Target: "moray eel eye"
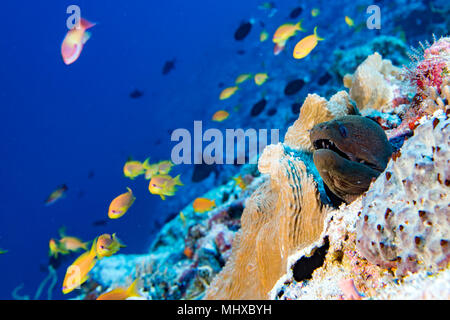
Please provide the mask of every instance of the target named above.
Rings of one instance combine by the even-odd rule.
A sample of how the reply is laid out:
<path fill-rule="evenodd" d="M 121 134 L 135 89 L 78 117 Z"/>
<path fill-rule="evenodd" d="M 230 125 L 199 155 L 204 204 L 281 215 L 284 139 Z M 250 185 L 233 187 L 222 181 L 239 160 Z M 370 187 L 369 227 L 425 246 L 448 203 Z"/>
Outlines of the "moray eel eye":
<path fill-rule="evenodd" d="M 338 128 L 340 133 L 343 138 L 346 138 L 347 136 L 347 130 L 345 126 L 341 124 L 339 124 Z"/>

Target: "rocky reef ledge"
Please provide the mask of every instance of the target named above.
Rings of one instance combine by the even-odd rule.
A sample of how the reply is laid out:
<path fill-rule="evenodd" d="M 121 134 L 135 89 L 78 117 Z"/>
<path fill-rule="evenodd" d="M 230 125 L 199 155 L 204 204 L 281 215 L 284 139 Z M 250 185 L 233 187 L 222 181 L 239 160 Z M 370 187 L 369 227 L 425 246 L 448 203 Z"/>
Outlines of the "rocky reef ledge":
<path fill-rule="evenodd" d="M 343 77 L 346 90 L 339 91 L 328 100 L 310 93 L 303 102 L 298 120 L 287 130 L 283 143 L 266 147 L 256 166 L 245 165 L 240 173 L 247 185 L 244 191 L 233 181 L 208 192 L 205 197 L 216 200 L 218 207 L 207 213 L 195 213 L 190 205 L 164 226 L 151 247 L 149 254 L 138 256 L 119 255 L 101 260 L 92 271 L 92 280 L 86 284 L 82 298 L 91 298 L 114 287 L 127 285 L 136 277 L 142 278 L 141 291 L 146 299 L 432 299 L 450 299 L 449 265 L 450 215 L 448 191 L 450 187 L 450 112 L 448 104 L 450 99 L 450 38 L 441 38 L 423 46 L 411 54 L 411 66 L 398 68 L 375 51 L 354 72 Z M 347 190 L 361 181 L 353 179 L 362 166 L 371 166 L 378 170 L 377 176 L 368 181 L 368 189 L 347 201 L 334 197 L 315 165 L 313 155 L 319 146 L 346 155 L 333 142 L 311 141 L 310 133 L 313 128 L 328 121 L 338 121 L 351 115 L 372 119 L 384 131 L 392 153 L 384 168 L 375 168 L 369 158 L 357 158 L 358 154 L 368 154 L 367 150 L 351 150 L 344 173 L 335 183 Z M 352 133 L 346 128 L 339 127 L 340 135 L 345 138 Z M 359 137 L 371 141 L 371 134 Z M 377 150 L 371 150 L 376 163 Z"/>

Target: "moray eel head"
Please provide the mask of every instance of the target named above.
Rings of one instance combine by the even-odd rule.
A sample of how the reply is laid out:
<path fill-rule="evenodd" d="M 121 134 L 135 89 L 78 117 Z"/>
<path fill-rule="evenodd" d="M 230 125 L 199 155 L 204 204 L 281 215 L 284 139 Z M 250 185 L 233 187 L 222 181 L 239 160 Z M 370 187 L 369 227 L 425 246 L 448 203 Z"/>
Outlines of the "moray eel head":
<path fill-rule="evenodd" d="M 310 131 L 310 139 L 315 151 L 313 157 L 314 162 L 327 188 L 340 200 L 350 203 L 367 190 L 373 178 L 377 177 L 386 167 L 392 152 L 391 146 L 384 132 L 378 124 L 372 120 L 361 116 L 349 115 L 331 121 L 318 124 Z"/>

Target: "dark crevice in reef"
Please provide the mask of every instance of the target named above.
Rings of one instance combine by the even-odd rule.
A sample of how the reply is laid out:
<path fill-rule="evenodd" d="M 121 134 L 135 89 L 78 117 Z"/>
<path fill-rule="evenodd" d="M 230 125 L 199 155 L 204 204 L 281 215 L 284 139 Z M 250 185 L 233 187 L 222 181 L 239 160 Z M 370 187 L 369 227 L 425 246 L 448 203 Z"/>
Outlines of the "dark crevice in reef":
<path fill-rule="evenodd" d="M 312 274 L 315 269 L 319 268 L 323 265 L 325 260 L 325 256 L 328 251 L 329 247 L 329 242 L 328 237 L 325 237 L 325 244 L 317 249 L 315 251 L 313 255 L 309 257 L 303 257 L 297 261 L 293 267 L 293 276 L 295 281 L 299 282 L 310 279 L 312 278 Z"/>

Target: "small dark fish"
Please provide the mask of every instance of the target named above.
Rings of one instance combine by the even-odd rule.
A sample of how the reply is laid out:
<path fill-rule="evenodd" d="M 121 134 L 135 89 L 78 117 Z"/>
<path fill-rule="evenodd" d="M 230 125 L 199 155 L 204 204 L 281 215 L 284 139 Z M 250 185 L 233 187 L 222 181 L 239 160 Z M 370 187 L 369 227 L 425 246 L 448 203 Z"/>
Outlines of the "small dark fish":
<path fill-rule="evenodd" d="M 162 143 L 162 139 L 160 138 L 159 138 L 155 141 L 155 145 L 160 145 Z"/>
<path fill-rule="evenodd" d="M 241 55 L 244 55 L 246 53 L 245 50 L 241 50 L 243 49 L 239 50 L 238 49 L 237 54 Z"/>
<path fill-rule="evenodd" d="M 294 115 L 295 113 L 295 115 L 300 113 L 300 110 L 302 105 L 299 103 L 293 103 L 291 106 L 291 110 Z"/>
<path fill-rule="evenodd" d="M 320 85 L 324 85 L 325 84 L 330 80 L 331 80 L 332 77 L 331 76 L 327 71 L 325 74 L 321 76 L 318 80 L 318 84 Z"/>
<path fill-rule="evenodd" d="M 265 100 L 264 98 L 262 99 L 256 103 L 254 105 L 251 110 L 251 111 L 250 115 L 253 117 L 257 116 L 262 113 L 265 108 L 266 104 L 267 104 L 267 100 Z"/>
<path fill-rule="evenodd" d="M 303 9 L 302 7 L 296 7 L 298 8 L 294 8 L 291 12 L 289 16 L 291 19 L 295 19 L 296 18 L 302 13 Z"/>
<path fill-rule="evenodd" d="M 250 32 L 252 27 L 252 23 L 248 22 L 242 22 L 238 28 L 235 32 L 234 36 L 235 40 L 240 41 L 244 39 Z"/>
<path fill-rule="evenodd" d="M 267 114 L 268 116 L 272 116 L 276 114 L 277 110 L 276 108 L 272 108 L 268 110 Z"/>
<path fill-rule="evenodd" d="M 92 225 L 93 226 L 97 227 L 104 226 L 106 225 L 108 221 L 106 220 L 97 220 L 93 222 Z"/>
<path fill-rule="evenodd" d="M 226 85 L 222 82 L 220 82 L 218 85 L 219 88 L 222 88 Z"/>
<path fill-rule="evenodd" d="M 167 75 L 171 70 L 175 68 L 175 63 L 176 59 L 175 58 L 172 60 L 166 61 L 163 67 L 162 72 L 163 75 Z"/>
<path fill-rule="evenodd" d="M 305 81 L 301 79 L 295 79 L 297 80 L 290 81 L 287 85 L 284 90 L 285 95 L 287 95 L 287 96 L 296 94 L 297 92 L 301 90 L 305 83 Z"/>
<path fill-rule="evenodd" d="M 136 99 L 141 97 L 142 95 L 143 97 L 143 92 L 136 89 L 137 90 L 132 91 L 129 96 L 133 99 Z"/>
<path fill-rule="evenodd" d="M 210 174 L 213 173 L 217 176 L 218 174 L 218 170 L 215 164 L 210 165 L 204 164 L 195 164 L 194 167 L 193 173 L 191 179 L 192 182 L 200 182 L 204 180 L 209 177 Z"/>
<path fill-rule="evenodd" d="M 88 179 L 91 179 L 95 176 L 95 172 L 92 170 L 88 172 Z"/>

